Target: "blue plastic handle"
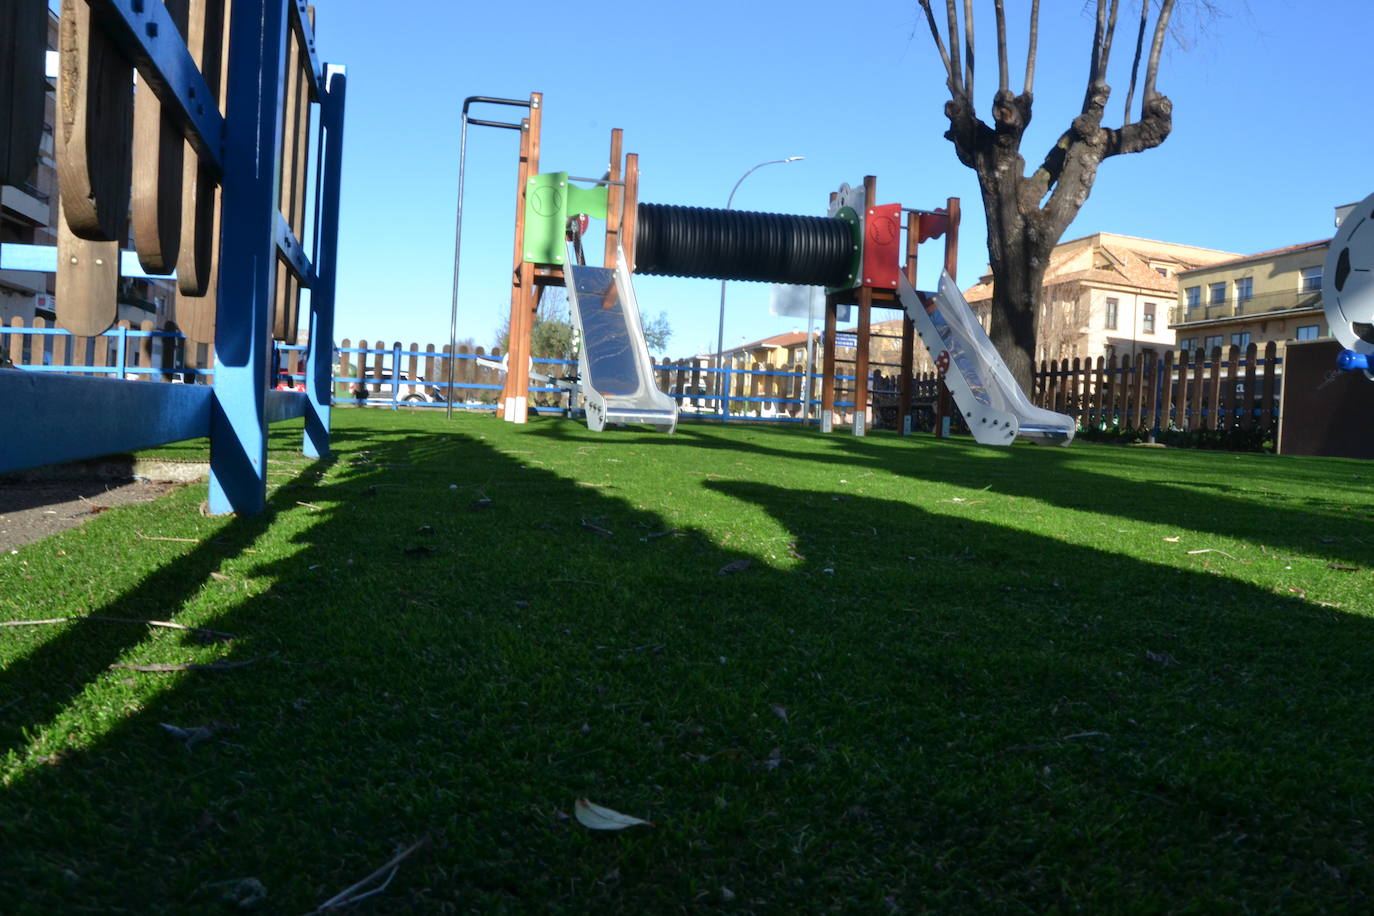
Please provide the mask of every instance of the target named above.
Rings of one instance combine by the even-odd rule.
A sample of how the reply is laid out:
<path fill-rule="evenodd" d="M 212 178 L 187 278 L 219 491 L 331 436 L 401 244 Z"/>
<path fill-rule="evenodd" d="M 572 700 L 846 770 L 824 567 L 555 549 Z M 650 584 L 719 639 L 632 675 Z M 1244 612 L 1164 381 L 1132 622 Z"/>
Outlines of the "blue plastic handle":
<path fill-rule="evenodd" d="M 1365 370 L 1367 371 L 1371 368 L 1368 356 L 1351 350 L 1342 350 L 1337 359 L 1339 368 L 1343 370 Z"/>

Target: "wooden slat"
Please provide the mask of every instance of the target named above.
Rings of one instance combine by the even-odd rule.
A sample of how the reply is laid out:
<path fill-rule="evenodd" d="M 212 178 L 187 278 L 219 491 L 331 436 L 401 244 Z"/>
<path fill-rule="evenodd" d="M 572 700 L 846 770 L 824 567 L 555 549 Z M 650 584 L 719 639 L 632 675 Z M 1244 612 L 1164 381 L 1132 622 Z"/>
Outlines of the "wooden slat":
<path fill-rule="evenodd" d="M 1214 430 L 1220 428 L 1220 385 L 1222 374 L 1222 361 L 1223 349 L 1219 346 L 1214 346 L 1210 355 L 1210 367 L 1207 372 L 1206 381 L 1206 391 L 1207 415 L 1205 419 L 1205 429 Z"/>
<path fill-rule="evenodd" d="M 1241 429 L 1250 430 L 1255 427 L 1257 420 L 1254 413 L 1257 396 L 1256 384 L 1258 348 L 1252 341 L 1247 347 L 1245 353 L 1246 366 L 1244 378 L 1244 400 L 1241 418 Z"/>
<path fill-rule="evenodd" d="M 27 182 L 39 158 L 39 148 L 43 133 L 45 84 L 44 61 L 46 38 L 47 7 L 43 0 L 5 0 L 0 5 L 0 124 L 6 127 L 0 138 L 0 184 L 22 185 Z"/>
<path fill-rule="evenodd" d="M 151 369 L 153 365 L 153 351 L 154 337 L 146 336 L 137 339 L 137 365 L 143 369 Z M 154 322 L 148 318 L 140 323 L 139 330 L 151 334 L 155 328 Z M 140 373 L 137 378 L 144 381 L 152 381 L 157 378 L 152 372 L 147 373 Z"/>
<path fill-rule="evenodd" d="M 92 241 L 124 241 L 129 210 L 133 112 L 132 67 L 101 28 L 94 24 L 90 7 L 85 0 L 62 0 L 60 32 L 60 70 L 58 84 L 56 155 L 61 200 L 66 212 L 65 220 L 77 237 Z M 57 307 L 64 307 L 59 297 Z"/>
<path fill-rule="evenodd" d="M 202 297 L 210 300 L 192 303 L 186 311 L 178 304 L 178 313 L 185 328 L 209 323 L 209 335 L 197 326 L 195 340 L 213 339 L 214 288 L 211 279 L 213 262 L 217 256 L 217 221 L 219 190 L 211 170 L 201 164 L 198 153 L 186 142 L 183 157 L 181 239 L 178 260 L 178 289 L 183 297 Z M 224 0 L 190 0 L 187 31 L 187 45 L 211 92 L 215 94 L 223 110 L 223 70 L 227 57 L 225 53 Z M 200 313 L 207 309 L 209 313 L 208 320 Z"/>
<path fill-rule="evenodd" d="M 304 201 L 308 162 L 309 132 L 309 83 L 303 68 L 308 64 L 309 54 L 303 52 L 292 32 L 289 37 L 283 112 L 283 133 L 279 207 L 298 242 L 303 241 L 304 219 Z M 296 344 L 298 328 L 300 284 L 282 261 L 277 264 L 277 277 L 274 308 L 274 337 L 292 345 Z"/>
<path fill-rule="evenodd" d="M 605 243 L 603 263 L 606 268 L 615 268 L 617 245 L 619 241 L 624 193 L 622 186 L 615 184 L 608 185 L 607 214 L 605 230 Z M 623 144 L 623 131 L 619 128 L 613 128 L 611 132 L 610 156 L 607 174 L 610 181 L 619 181 L 621 177 L 621 163 Z"/>
<path fill-rule="evenodd" d="M 1236 392 L 1240 354 L 1239 347 L 1233 344 L 1228 347 L 1226 361 L 1228 365 L 1226 369 L 1226 379 L 1221 400 L 1225 406 L 1224 418 L 1221 422 L 1221 428 L 1234 429 L 1240 428 L 1237 419 L 1237 397 Z"/>
<path fill-rule="evenodd" d="M 1260 428 L 1265 432 L 1271 432 L 1274 427 L 1273 409 L 1275 396 L 1277 347 L 1275 342 L 1271 340 L 1266 343 L 1263 358 L 1264 363 L 1260 421 Z"/>
<path fill-rule="evenodd" d="M 1202 400 L 1205 383 L 1205 371 L 1206 355 L 1204 350 L 1198 348 L 1192 353 L 1191 391 L 1188 399 L 1189 415 L 1188 429 L 1195 430 L 1202 427 Z"/>
<path fill-rule="evenodd" d="M 56 274 L 55 307 L 58 325 L 78 336 L 91 337 L 102 333 L 112 326 L 117 316 L 118 270 L 119 246 L 117 241 L 92 241 L 76 236 L 65 216 L 65 201 L 60 201 L 57 235 L 58 269 Z"/>
<path fill-rule="evenodd" d="M 181 201 L 185 140 L 179 128 L 167 113 L 146 79 L 140 77 L 135 88 L 132 203 L 132 218 L 135 247 L 143 269 L 150 273 L 170 273 L 176 269 L 180 243 L 182 210 Z M 187 32 L 188 0 L 165 0 L 166 9 L 181 35 Z"/>

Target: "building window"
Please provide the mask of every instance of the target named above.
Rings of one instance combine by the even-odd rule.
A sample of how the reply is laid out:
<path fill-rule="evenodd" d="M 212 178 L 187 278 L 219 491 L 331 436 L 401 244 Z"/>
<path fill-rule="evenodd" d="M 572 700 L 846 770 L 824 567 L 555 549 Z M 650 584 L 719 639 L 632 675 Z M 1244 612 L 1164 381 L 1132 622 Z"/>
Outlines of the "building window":
<path fill-rule="evenodd" d="M 1151 265 L 1155 272 L 1162 277 L 1169 277 L 1169 270 L 1167 266 L 1155 264 Z"/>
<path fill-rule="evenodd" d="M 1106 318 L 1105 327 L 1109 330 L 1114 330 L 1118 328 L 1119 312 L 1119 300 L 1115 298 L 1106 298 Z"/>
<path fill-rule="evenodd" d="M 1196 342 L 1196 338 L 1190 337 L 1188 338 L 1183 338 L 1179 343 L 1179 348 L 1182 350 L 1189 351 L 1195 348 Z"/>
<path fill-rule="evenodd" d="M 1312 292 L 1320 292 L 1322 283 L 1322 266 L 1303 268 L 1300 272 L 1300 291 L 1305 293 Z"/>
<path fill-rule="evenodd" d="M 1316 340 L 1319 336 L 1319 325 L 1307 325 L 1296 328 L 1296 339 L 1300 341 L 1311 340 Z"/>
<path fill-rule="evenodd" d="M 1230 343 L 1242 349 L 1247 348 L 1251 341 L 1251 336 L 1250 332 L 1233 333 L 1230 337 Z"/>
<path fill-rule="evenodd" d="M 1208 306 L 1224 305 L 1226 301 L 1226 282 L 1209 283 L 1209 297 Z"/>
<path fill-rule="evenodd" d="M 1242 277 L 1235 280 L 1236 294 L 1237 303 L 1242 303 L 1253 298 L 1253 278 L 1249 277 Z"/>
<path fill-rule="evenodd" d="M 1197 308 L 1200 304 L 1200 287 L 1195 286 L 1184 289 L 1186 308 L 1190 311 Z"/>
<path fill-rule="evenodd" d="M 1206 336 L 1203 349 L 1210 354 L 1213 349 L 1221 347 L 1223 342 L 1223 335 Z"/>
<path fill-rule="evenodd" d="M 1146 301 L 1143 305 L 1142 332 L 1146 334 L 1154 334 L 1156 325 L 1156 303 Z"/>

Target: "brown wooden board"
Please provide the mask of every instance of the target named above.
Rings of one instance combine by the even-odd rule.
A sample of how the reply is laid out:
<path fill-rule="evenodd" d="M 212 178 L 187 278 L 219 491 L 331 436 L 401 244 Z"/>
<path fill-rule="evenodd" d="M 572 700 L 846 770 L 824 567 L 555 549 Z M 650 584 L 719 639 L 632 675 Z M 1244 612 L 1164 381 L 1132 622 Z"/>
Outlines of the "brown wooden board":
<path fill-rule="evenodd" d="M 4 134 L 0 141 L 0 184 L 25 185 L 37 164 L 44 123 L 44 57 L 46 46 L 47 5 L 41 0 L 5 0 L 0 5 L 0 125 L 4 125 Z"/>
<path fill-rule="evenodd" d="M 178 261 L 178 290 L 184 296 L 209 297 L 209 301 L 192 304 L 192 321 L 188 322 L 180 307 L 184 327 L 197 326 L 198 341 L 204 336 L 203 325 L 209 325 L 208 339 L 213 339 L 213 311 L 212 263 L 217 255 L 217 238 L 216 225 L 219 202 L 218 186 L 213 170 L 201 163 L 198 155 L 188 142 L 184 144 L 182 203 L 182 235 Z M 219 108 L 223 111 L 223 68 L 226 62 L 223 0 L 190 0 L 186 41 L 192 58 L 200 68 L 209 89 L 220 101 Z M 208 319 L 201 313 L 208 309 Z"/>
<path fill-rule="evenodd" d="M 176 269 L 180 242 L 182 209 L 181 200 L 185 140 L 180 129 L 163 107 L 149 83 L 140 76 L 135 89 L 132 206 L 132 217 L 135 247 L 142 268 L 149 273 L 170 273 Z M 166 7 L 181 36 L 187 32 L 188 0 L 165 0 Z"/>
<path fill-rule="evenodd" d="M 1372 459 L 1374 455 L 1374 383 L 1361 372 L 1339 370 L 1335 360 L 1342 347 L 1336 340 L 1289 342 L 1284 356 L 1282 394 L 1277 450 L 1281 454 Z"/>
<path fill-rule="evenodd" d="M 78 237 L 93 241 L 126 241 L 130 201 L 133 107 L 133 68 L 102 29 L 93 21 L 90 6 L 85 0 L 62 0 L 57 114 L 56 153 L 60 195 L 71 231 Z"/>
<path fill-rule="evenodd" d="M 102 333 L 114 325 L 117 315 L 119 244 L 115 241 L 92 241 L 76 236 L 65 217 L 65 205 L 60 201 L 57 238 L 57 260 L 55 310 L 59 326 L 79 336 L 94 336 Z"/>

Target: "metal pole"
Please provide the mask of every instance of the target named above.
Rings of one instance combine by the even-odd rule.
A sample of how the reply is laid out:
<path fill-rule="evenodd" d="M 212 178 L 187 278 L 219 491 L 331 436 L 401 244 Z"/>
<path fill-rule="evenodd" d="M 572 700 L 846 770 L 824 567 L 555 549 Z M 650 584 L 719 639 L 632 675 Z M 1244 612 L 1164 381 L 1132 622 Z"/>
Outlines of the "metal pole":
<path fill-rule="evenodd" d="M 460 147 L 453 273 L 451 299 L 450 348 L 446 364 L 446 419 L 452 419 L 453 383 L 453 369 L 456 352 L 457 317 L 465 169 L 467 129 L 469 123 L 498 128 L 521 130 L 521 125 L 480 119 L 468 119 L 468 107 L 476 102 L 529 108 L 529 101 L 480 96 L 466 98 L 461 111 Z"/>
<path fill-rule="evenodd" d="M 717 394 L 721 394 L 721 375 L 726 294 L 726 286 L 728 281 L 722 279 L 720 296 L 718 330 L 718 343 L 714 361 L 716 370 Z M 744 180 L 755 171 L 766 165 L 787 163 L 804 160 L 804 157 L 795 156 L 782 159 L 765 161 L 757 164 L 749 169 L 737 180 L 728 197 L 726 207 L 727 211 L 731 209 L 734 195 Z M 723 400 L 722 401 L 722 412 L 729 413 Z"/>
<path fill-rule="evenodd" d="M 457 320 L 463 205 L 468 116 L 465 107 L 461 117 L 460 142 L 460 160 L 459 164 L 453 274 L 451 298 L 450 347 L 446 364 L 446 385 L 445 389 L 446 409 L 446 419 L 452 419 L 454 389 L 453 384 L 453 367 L 456 350 Z"/>

